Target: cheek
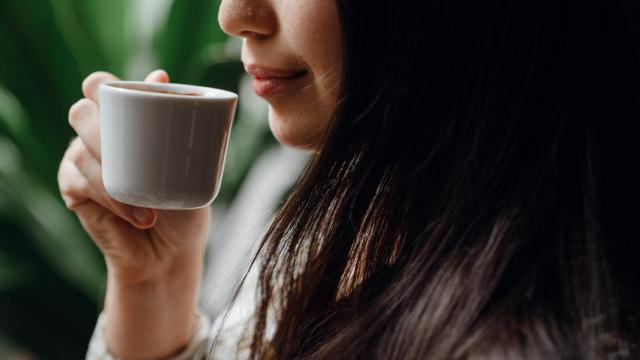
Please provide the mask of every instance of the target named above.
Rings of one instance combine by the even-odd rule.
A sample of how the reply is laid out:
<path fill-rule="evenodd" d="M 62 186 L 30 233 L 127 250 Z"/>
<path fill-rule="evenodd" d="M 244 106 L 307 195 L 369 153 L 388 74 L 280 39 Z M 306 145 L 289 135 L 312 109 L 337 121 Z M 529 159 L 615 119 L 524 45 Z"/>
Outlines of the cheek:
<path fill-rule="evenodd" d="M 341 25 L 339 21 L 339 14 L 335 2 L 331 0 L 294 0 L 286 1 L 288 5 L 285 13 L 292 14 L 282 24 L 285 38 L 298 55 L 307 65 L 313 73 L 316 86 L 319 91 L 319 95 L 328 100 L 337 97 L 342 65 L 343 49 Z"/>
<path fill-rule="evenodd" d="M 273 102 L 270 109 L 269 122 L 273 134 L 281 143 L 298 148 L 312 150 L 319 147 L 332 119 L 340 95 L 342 68 L 342 34 L 336 5 L 332 1 L 320 0 L 289 0 L 283 0 L 288 6 L 282 12 L 290 15 L 282 24 L 283 40 L 309 70 L 312 76 L 310 83 L 301 91 L 281 103 Z"/>
<path fill-rule="evenodd" d="M 318 81 L 322 81 L 327 75 L 335 73 L 341 67 L 342 57 L 342 33 L 336 10 L 327 5 L 323 5 L 316 12 L 300 14 L 287 26 L 287 35 L 288 40 L 296 50 L 301 58 L 304 59 L 313 72 Z"/>

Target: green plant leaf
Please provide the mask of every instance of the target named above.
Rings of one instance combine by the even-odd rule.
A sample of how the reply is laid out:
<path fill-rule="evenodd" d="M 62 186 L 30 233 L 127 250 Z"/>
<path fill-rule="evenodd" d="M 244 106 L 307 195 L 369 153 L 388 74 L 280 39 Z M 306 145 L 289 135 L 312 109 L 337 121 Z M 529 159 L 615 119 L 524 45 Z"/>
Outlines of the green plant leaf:
<path fill-rule="evenodd" d="M 158 56 L 158 62 L 161 67 L 168 71 L 174 82 L 180 82 L 198 84 L 206 64 L 207 48 L 216 43 L 224 43 L 227 37 L 218 26 L 217 17 L 217 12 L 220 5 L 220 0 L 175 0 L 171 8 L 167 21 L 157 34 L 155 41 L 155 49 Z"/>
<path fill-rule="evenodd" d="M 3 129 L 6 134 L 11 136 L 16 139 L 25 137 L 27 134 L 27 130 L 26 119 L 24 119 L 24 110 L 16 97 L 0 85 L 0 129 Z"/>
<path fill-rule="evenodd" d="M 6 219 L 12 219 L 14 223 L 24 224 L 26 230 L 34 241 L 38 251 L 46 257 L 70 283 L 74 284 L 91 296 L 96 297 L 100 294 L 104 273 L 92 242 L 78 225 L 75 218 L 62 204 L 59 198 L 55 197 L 36 181 L 14 165 L 21 162 L 17 159 L 6 160 L 7 157 L 18 157 L 19 155 L 15 147 L 5 139 L 0 138 L 0 150 L 4 158 L 0 168 L 0 197 L 6 205 L 0 208 L 2 217 Z"/>
<path fill-rule="evenodd" d="M 82 78 L 68 45 L 57 28 L 50 3 L 46 0 L 34 0 L 27 2 L 0 0 L 0 52 L 3 64 L 0 68 L 0 84 L 11 91 L 21 102 L 25 110 L 27 124 L 34 142 L 40 144 L 46 151 L 38 154 L 39 160 L 35 165 L 28 164 L 29 172 L 36 176 L 50 179 L 44 183 L 50 191 L 55 191 L 54 182 L 58 162 L 72 134 L 71 130 L 66 121 L 68 109 L 73 102 L 81 96 L 80 85 Z"/>
<path fill-rule="evenodd" d="M 6 280 L 0 288 L 0 334 L 11 337 L 12 341 L 27 349 L 36 357 L 42 359 L 78 359 L 83 357 L 97 314 L 98 308 L 94 299 L 81 292 L 66 279 L 38 252 L 32 249 L 30 235 L 22 225 L 0 216 L 0 226 L 2 233 L 0 240 L 0 272 L 4 271 L 2 265 L 7 265 L 6 272 L 0 274 L 0 278 Z"/>
<path fill-rule="evenodd" d="M 67 6 L 57 5 L 53 8 L 63 10 L 66 15 L 61 24 L 72 24 L 76 28 L 69 31 L 63 31 L 69 42 L 81 44 L 83 50 L 82 55 L 83 63 L 88 64 L 87 60 L 97 57 L 94 68 L 89 71 L 103 70 L 111 72 L 120 77 L 124 75 L 127 57 L 130 46 L 126 23 L 130 1 L 122 0 L 64 0 Z M 86 76 L 87 72 L 82 74 Z"/>

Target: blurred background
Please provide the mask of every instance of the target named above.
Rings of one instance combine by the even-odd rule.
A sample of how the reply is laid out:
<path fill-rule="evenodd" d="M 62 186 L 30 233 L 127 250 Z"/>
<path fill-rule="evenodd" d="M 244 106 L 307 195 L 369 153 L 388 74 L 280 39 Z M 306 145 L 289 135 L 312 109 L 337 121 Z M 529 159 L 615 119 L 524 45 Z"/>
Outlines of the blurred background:
<path fill-rule="evenodd" d="M 239 93 L 240 100 L 227 155 L 221 192 L 213 205 L 213 225 L 209 235 L 205 276 L 200 307 L 214 316 L 225 307 L 250 257 L 254 245 L 306 163 L 306 155 L 280 147 L 269 132 L 265 104 L 253 94 L 240 61 L 240 40 L 228 38 L 219 28 L 217 21 L 218 0 L 0 0 L 0 359 L 83 359 L 104 296 L 105 270 L 102 257 L 81 227 L 74 214 L 65 208 L 58 191 L 56 175 L 60 159 L 74 134 L 67 122 L 68 108 L 82 96 L 81 85 L 83 78 L 95 70 L 110 71 L 122 79 L 140 80 L 157 67 L 167 70 L 173 82 L 219 87 Z"/>

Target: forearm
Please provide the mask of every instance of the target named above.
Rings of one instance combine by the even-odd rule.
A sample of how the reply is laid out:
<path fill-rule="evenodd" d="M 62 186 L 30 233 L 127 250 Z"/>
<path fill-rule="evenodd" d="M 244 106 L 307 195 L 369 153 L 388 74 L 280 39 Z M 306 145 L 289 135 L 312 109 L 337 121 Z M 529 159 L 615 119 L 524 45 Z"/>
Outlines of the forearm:
<path fill-rule="evenodd" d="M 196 320 L 196 304 L 202 269 L 202 252 L 197 252 L 183 257 L 170 267 L 166 275 L 156 279 L 132 284 L 120 278 L 115 271 L 109 271 L 105 304 L 106 323 L 105 328 L 105 336 L 109 350 L 114 356 L 124 359 L 159 359 L 173 355 L 186 346 L 193 332 Z"/>

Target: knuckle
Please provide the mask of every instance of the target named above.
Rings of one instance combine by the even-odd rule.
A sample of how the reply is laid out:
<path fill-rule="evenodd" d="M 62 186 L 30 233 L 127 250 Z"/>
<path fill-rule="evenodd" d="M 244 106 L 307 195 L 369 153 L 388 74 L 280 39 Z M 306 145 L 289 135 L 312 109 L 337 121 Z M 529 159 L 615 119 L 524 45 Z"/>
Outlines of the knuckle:
<path fill-rule="evenodd" d="M 82 84 L 82 88 L 84 93 L 86 94 L 90 92 L 100 83 L 104 81 L 113 80 L 117 78 L 110 73 L 103 71 L 96 71 L 91 74 L 85 78 Z"/>
<path fill-rule="evenodd" d="M 89 197 L 90 193 L 91 184 L 89 182 L 85 177 L 80 177 L 82 178 L 78 179 L 77 189 L 76 191 L 88 197 Z"/>
<path fill-rule="evenodd" d="M 65 202 L 65 207 L 69 210 L 73 212 L 77 212 L 82 205 L 86 203 L 86 201 L 79 201 L 69 197 L 65 196 L 63 196 L 64 204 Z"/>
<path fill-rule="evenodd" d="M 71 126 L 75 129 L 79 125 L 81 121 L 89 112 L 92 105 L 90 100 L 84 98 L 79 100 L 70 107 L 68 117 L 68 121 Z"/>
<path fill-rule="evenodd" d="M 89 197 L 91 191 L 91 185 L 85 177 L 78 174 L 70 173 L 64 170 L 60 170 L 58 178 L 58 185 L 60 193 L 65 201 L 66 203 L 68 198 L 74 198 L 78 196 Z M 71 166 L 73 165 L 67 165 L 64 167 Z"/>
<path fill-rule="evenodd" d="M 74 147 L 73 149 L 70 149 L 69 159 L 78 169 L 82 169 L 84 167 L 90 156 L 85 146 L 79 141 Z"/>
<path fill-rule="evenodd" d="M 78 146 L 78 142 L 82 141 L 81 140 L 79 136 L 75 136 L 69 143 L 69 144 L 65 152 L 65 157 L 71 152 Z"/>
<path fill-rule="evenodd" d="M 68 210 L 74 211 L 73 208 L 73 200 L 67 196 L 63 195 L 62 194 L 62 198 L 65 206 Z"/>
<path fill-rule="evenodd" d="M 90 161 L 89 156 L 90 156 L 87 151 L 83 151 L 77 153 L 73 160 L 74 165 L 82 172 L 84 173 L 84 170 L 87 166 L 88 161 Z"/>
<path fill-rule="evenodd" d="M 58 189 L 61 195 L 64 197 L 69 191 L 68 180 L 67 182 L 66 176 L 67 176 L 64 170 L 63 171 L 63 166 L 60 166 L 58 170 L 57 177 Z"/>
<path fill-rule="evenodd" d="M 63 159 L 60 164 L 58 169 L 57 176 L 58 187 L 62 195 L 67 194 L 69 191 L 70 186 L 69 185 L 70 181 L 70 177 L 68 161 L 65 159 Z"/>
<path fill-rule="evenodd" d="M 75 212 L 80 205 L 86 202 L 87 198 L 80 195 L 86 193 L 77 188 L 71 185 L 72 181 L 67 181 L 63 179 L 59 184 L 59 188 L 60 194 L 66 208 L 70 210 Z"/>
<path fill-rule="evenodd" d="M 80 200 L 72 201 L 67 207 L 70 211 L 75 212 L 80 218 L 91 220 L 90 212 L 90 208 L 86 207 L 93 201 L 90 199 L 82 199 L 84 200 Z"/>
<path fill-rule="evenodd" d="M 61 162 L 61 167 L 65 160 L 71 159 L 74 153 L 74 152 L 78 151 L 79 142 L 81 141 L 79 137 L 75 137 L 69 144 L 69 145 L 65 151 L 63 158 Z"/>
<path fill-rule="evenodd" d="M 64 182 L 64 174 L 65 176 L 64 170 L 64 166 L 63 168 L 64 162 L 64 158 L 63 158 L 58 167 L 57 172 L 56 179 L 59 186 L 60 188 Z"/>

